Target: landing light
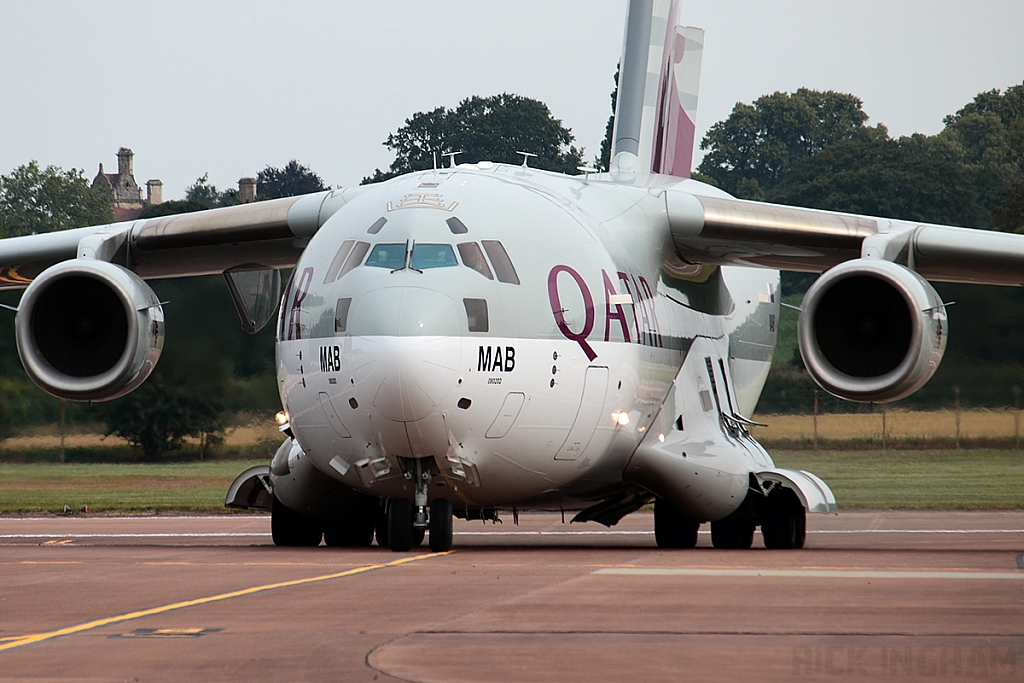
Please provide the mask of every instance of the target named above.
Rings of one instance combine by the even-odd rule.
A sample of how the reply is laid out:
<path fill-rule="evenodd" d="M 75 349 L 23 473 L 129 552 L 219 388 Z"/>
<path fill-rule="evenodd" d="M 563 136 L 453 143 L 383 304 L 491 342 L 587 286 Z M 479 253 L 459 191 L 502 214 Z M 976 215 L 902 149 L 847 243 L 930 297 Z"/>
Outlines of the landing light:
<path fill-rule="evenodd" d="M 664 443 L 665 439 L 665 438 L 664 434 L 659 434 L 658 437 L 659 442 Z"/>
<path fill-rule="evenodd" d="M 275 418 L 276 423 L 281 427 L 288 425 L 290 421 L 288 413 L 284 411 L 280 411 L 276 413 Z"/>
<path fill-rule="evenodd" d="M 623 410 L 618 412 L 612 413 L 612 418 L 614 422 L 620 426 L 624 426 L 628 425 L 630 421 L 629 414 Z"/>

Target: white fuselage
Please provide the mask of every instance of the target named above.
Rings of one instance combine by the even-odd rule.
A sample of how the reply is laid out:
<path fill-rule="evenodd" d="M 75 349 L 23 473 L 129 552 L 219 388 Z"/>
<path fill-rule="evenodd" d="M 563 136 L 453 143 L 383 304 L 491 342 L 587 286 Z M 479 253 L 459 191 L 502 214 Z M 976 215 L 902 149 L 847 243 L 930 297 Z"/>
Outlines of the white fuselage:
<path fill-rule="evenodd" d="M 546 173 L 520 167 L 481 164 L 412 175 L 366 189 L 336 213 L 313 237 L 286 287 L 278 327 L 277 361 L 281 395 L 296 440 L 316 468 L 350 488 L 383 497 L 412 497 L 413 486 L 403 475 L 403 465 L 417 458 L 431 458 L 438 470 L 430 491 L 467 507 L 583 507 L 627 489 L 622 472 L 673 391 L 701 392 L 700 386 L 680 387 L 680 369 L 694 343 L 726 362 L 731 376 L 730 395 L 741 414 L 752 413 L 771 363 L 778 312 L 777 271 L 693 266 L 677 261 L 664 216 L 665 201 L 658 189 Z M 766 466 L 764 458 L 746 463 L 742 454 L 721 465 L 737 479 Z M 705 408 L 707 425 L 685 425 L 696 440 L 704 429 L 718 429 L 718 412 Z M 714 192 L 694 182 L 694 192 Z"/>

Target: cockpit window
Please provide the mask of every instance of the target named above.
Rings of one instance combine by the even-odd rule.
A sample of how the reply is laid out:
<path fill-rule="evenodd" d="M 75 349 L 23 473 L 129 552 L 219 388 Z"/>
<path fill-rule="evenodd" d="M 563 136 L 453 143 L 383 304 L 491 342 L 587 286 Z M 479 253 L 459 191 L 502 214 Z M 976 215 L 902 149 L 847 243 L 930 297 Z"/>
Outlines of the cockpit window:
<path fill-rule="evenodd" d="M 369 248 L 369 243 L 360 241 L 356 243 L 348 257 L 338 277 L 339 279 L 346 274 L 355 268 L 360 265 Z"/>
<path fill-rule="evenodd" d="M 464 234 L 468 232 L 468 228 L 458 217 L 451 217 L 446 220 L 446 223 L 453 234 Z"/>
<path fill-rule="evenodd" d="M 367 266 L 385 268 L 392 270 L 400 269 L 405 266 L 407 245 L 406 243 L 385 243 L 375 245 L 370 253 L 370 255 L 365 264 Z"/>
<path fill-rule="evenodd" d="M 464 304 L 467 315 L 468 325 L 469 332 L 489 332 L 488 308 L 486 299 L 468 298 L 463 298 Z"/>
<path fill-rule="evenodd" d="M 488 279 L 493 281 L 493 276 L 480 247 L 477 243 L 473 242 L 458 243 L 458 250 L 464 264 L 480 273 Z"/>
<path fill-rule="evenodd" d="M 328 270 L 324 280 L 324 284 L 328 284 L 336 279 L 343 263 L 348 256 L 354 243 L 354 240 L 345 240 L 337 253 Z"/>
<path fill-rule="evenodd" d="M 453 267 L 458 265 L 452 246 L 448 244 L 428 244 L 416 243 L 413 248 L 411 268 L 421 270 L 436 268 Z"/>
<path fill-rule="evenodd" d="M 520 281 L 511 260 L 501 242 L 494 240 L 481 240 L 482 244 L 493 266 L 498 279 L 501 282 L 519 285 Z"/>
<path fill-rule="evenodd" d="M 367 231 L 370 234 L 375 234 L 379 233 L 382 228 L 387 221 L 386 217 L 381 217 L 370 226 Z"/>

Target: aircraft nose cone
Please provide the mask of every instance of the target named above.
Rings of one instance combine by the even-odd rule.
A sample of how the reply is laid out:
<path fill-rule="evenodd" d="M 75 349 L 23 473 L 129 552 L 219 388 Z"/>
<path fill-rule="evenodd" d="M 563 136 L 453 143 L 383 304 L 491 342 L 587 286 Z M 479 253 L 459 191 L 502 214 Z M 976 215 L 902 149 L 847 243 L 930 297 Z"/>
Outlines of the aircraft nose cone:
<path fill-rule="evenodd" d="M 372 403 L 373 413 L 393 421 L 408 422 L 420 420 L 440 412 L 440 405 L 457 384 L 461 352 L 459 320 L 454 302 L 445 294 L 427 289 L 407 287 L 376 290 L 361 297 L 350 317 L 349 329 L 353 335 L 374 337 L 375 374 L 378 385 Z"/>

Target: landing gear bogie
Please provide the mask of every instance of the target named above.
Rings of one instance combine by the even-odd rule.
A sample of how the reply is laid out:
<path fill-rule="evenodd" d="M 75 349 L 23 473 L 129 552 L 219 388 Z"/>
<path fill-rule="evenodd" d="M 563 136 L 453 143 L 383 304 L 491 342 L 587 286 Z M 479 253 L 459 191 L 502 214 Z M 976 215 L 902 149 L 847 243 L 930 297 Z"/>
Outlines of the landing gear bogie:
<path fill-rule="evenodd" d="M 275 497 L 272 503 L 271 523 L 272 531 L 272 538 L 275 545 L 293 547 L 312 547 L 319 546 L 323 535 L 322 526 L 313 518 L 295 511 L 283 504 Z"/>
<path fill-rule="evenodd" d="M 326 545 L 333 547 L 368 547 L 372 544 L 374 531 L 373 519 L 366 515 L 354 515 L 345 519 L 324 523 L 323 534 Z"/>
<path fill-rule="evenodd" d="M 712 545 L 717 549 L 748 549 L 752 546 L 755 523 L 745 518 L 727 518 L 725 519 L 711 522 L 711 529 Z"/>

